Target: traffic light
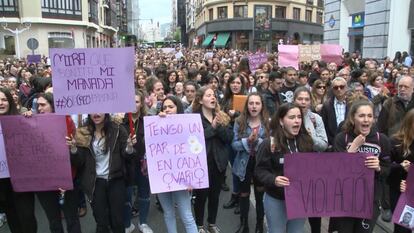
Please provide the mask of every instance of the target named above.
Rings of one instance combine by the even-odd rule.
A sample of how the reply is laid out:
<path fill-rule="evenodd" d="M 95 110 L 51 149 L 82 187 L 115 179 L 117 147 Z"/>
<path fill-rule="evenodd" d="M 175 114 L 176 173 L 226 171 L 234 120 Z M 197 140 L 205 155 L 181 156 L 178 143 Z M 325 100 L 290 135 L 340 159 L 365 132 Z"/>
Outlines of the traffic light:
<path fill-rule="evenodd" d="M 124 35 L 120 37 L 122 38 L 120 39 L 125 40 L 126 38 L 126 36 Z"/>

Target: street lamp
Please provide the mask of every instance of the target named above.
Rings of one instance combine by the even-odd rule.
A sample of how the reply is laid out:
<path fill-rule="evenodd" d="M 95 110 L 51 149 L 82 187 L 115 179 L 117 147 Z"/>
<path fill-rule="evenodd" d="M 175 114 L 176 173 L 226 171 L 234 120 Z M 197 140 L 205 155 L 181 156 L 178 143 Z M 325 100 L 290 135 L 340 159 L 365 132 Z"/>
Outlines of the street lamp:
<path fill-rule="evenodd" d="M 29 22 L 20 23 L 24 26 L 22 28 L 20 27 L 15 28 L 14 30 L 10 28 L 6 27 L 8 26 L 8 24 L 5 19 L 5 17 L 3 17 L 3 19 L 1 23 L 1 25 L 3 28 L 3 29 L 8 31 L 15 35 L 16 45 L 16 55 L 19 60 L 20 58 L 20 49 L 19 38 L 19 34 L 31 28 L 31 23 Z"/>

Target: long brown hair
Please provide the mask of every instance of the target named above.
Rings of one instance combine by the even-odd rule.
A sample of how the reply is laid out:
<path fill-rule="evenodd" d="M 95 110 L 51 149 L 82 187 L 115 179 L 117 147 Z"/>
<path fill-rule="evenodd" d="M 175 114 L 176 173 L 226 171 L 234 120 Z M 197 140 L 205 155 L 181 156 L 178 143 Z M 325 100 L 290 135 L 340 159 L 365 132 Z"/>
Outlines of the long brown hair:
<path fill-rule="evenodd" d="M 265 130 L 265 136 L 268 137 L 269 135 L 269 122 L 268 124 L 269 115 L 266 108 L 263 97 L 260 94 L 256 93 L 250 93 L 247 97 L 247 99 L 244 106 L 244 109 L 238 118 L 236 118 L 236 122 L 237 122 L 239 126 L 238 135 L 236 135 L 240 138 L 246 130 L 247 129 L 248 121 L 250 114 L 248 110 L 248 104 L 250 97 L 254 96 L 258 96 L 260 99 L 262 106 L 262 108 L 260 114 L 261 123 L 263 126 Z"/>
<path fill-rule="evenodd" d="M 414 140 L 414 131 L 413 127 L 414 121 L 414 109 L 413 109 L 406 113 L 406 114 L 404 118 L 403 119 L 400 129 L 393 135 L 395 139 L 396 139 L 402 143 L 397 146 L 401 147 L 403 154 L 402 152 L 403 157 L 407 157 L 411 152 L 410 147 Z"/>
<path fill-rule="evenodd" d="M 196 93 L 195 98 L 192 104 L 192 112 L 195 113 L 202 113 L 202 106 L 200 103 L 200 101 L 202 101 L 204 95 L 207 90 L 210 89 L 214 92 L 214 91 L 211 87 L 207 86 L 202 86 L 204 87 L 199 88 Z M 222 124 L 223 125 L 225 126 L 229 124 L 230 120 L 230 118 L 227 114 L 220 110 L 220 107 L 218 103 L 217 96 L 216 97 L 216 106 L 214 112 L 215 114 L 219 114 L 221 117 L 223 121 Z"/>
<path fill-rule="evenodd" d="M 354 119 L 355 115 L 359 108 L 363 106 L 367 106 L 371 107 L 372 111 L 374 111 L 374 107 L 372 103 L 367 100 L 356 100 L 351 106 L 349 111 L 343 124 L 342 129 L 344 132 L 349 133 L 353 132 L 355 124 L 354 123 Z"/>
<path fill-rule="evenodd" d="M 282 153 L 286 153 L 289 150 L 286 143 L 287 139 L 285 135 L 284 130 L 281 125 L 279 121 L 284 118 L 291 109 L 297 108 L 301 111 L 302 119 L 301 127 L 299 133 L 296 137 L 297 145 L 297 150 L 300 152 L 308 152 L 312 151 L 313 145 L 313 141 L 311 137 L 308 133 L 304 125 L 304 120 L 303 113 L 298 105 L 291 103 L 286 103 L 279 106 L 277 112 L 273 116 L 270 123 L 270 128 L 272 132 L 270 136 L 274 137 L 275 147 L 281 150 Z"/>

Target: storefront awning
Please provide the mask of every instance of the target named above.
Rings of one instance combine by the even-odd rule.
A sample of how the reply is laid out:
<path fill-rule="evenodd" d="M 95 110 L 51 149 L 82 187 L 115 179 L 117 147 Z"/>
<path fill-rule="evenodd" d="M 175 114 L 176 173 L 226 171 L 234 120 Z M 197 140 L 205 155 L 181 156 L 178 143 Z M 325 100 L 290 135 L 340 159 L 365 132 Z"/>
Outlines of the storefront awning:
<path fill-rule="evenodd" d="M 224 32 L 226 33 L 219 33 L 215 42 L 215 47 L 217 48 L 221 48 L 225 47 L 226 44 L 230 36 L 230 33 L 228 32 Z"/>
<path fill-rule="evenodd" d="M 203 47 L 207 47 L 209 46 L 211 42 L 214 37 L 214 34 L 208 34 L 208 35 L 205 39 L 202 44 Z"/>

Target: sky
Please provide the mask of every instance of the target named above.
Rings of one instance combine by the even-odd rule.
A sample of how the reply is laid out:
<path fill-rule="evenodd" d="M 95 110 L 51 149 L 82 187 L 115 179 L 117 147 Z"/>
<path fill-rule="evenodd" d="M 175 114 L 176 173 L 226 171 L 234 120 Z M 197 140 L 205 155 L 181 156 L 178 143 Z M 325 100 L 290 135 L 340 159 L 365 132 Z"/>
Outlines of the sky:
<path fill-rule="evenodd" d="M 171 8 L 172 1 L 170 0 L 137 0 L 139 1 L 140 13 L 140 18 L 143 19 L 153 19 L 154 23 L 159 22 L 161 26 L 161 24 L 168 23 L 172 21 L 172 6 Z M 143 20 L 141 25 L 150 23 L 150 21 L 144 20 Z"/>

